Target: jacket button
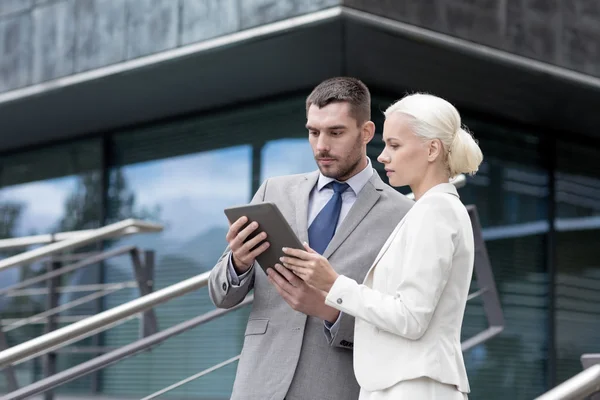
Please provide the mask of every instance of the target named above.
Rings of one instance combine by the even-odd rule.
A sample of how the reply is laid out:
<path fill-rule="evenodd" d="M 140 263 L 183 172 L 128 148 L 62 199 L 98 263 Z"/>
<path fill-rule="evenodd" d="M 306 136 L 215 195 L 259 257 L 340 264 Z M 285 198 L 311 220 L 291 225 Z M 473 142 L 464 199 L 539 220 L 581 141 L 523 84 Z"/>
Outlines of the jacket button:
<path fill-rule="evenodd" d="M 338 304 L 342 304 L 342 299 L 340 298 L 338 298 L 337 301 Z"/>
<path fill-rule="evenodd" d="M 227 289 L 227 284 L 225 283 L 223 283 L 222 287 L 225 292 Z"/>

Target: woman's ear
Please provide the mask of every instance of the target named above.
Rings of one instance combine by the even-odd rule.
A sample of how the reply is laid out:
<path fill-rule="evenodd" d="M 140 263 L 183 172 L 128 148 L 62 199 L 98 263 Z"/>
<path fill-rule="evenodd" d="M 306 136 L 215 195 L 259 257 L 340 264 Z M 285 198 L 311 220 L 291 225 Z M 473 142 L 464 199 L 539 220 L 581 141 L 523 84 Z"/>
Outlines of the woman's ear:
<path fill-rule="evenodd" d="M 442 156 L 443 150 L 443 146 L 440 140 L 438 139 L 432 139 L 429 144 L 429 148 L 428 161 L 432 162 L 436 160 L 437 158 Z"/>

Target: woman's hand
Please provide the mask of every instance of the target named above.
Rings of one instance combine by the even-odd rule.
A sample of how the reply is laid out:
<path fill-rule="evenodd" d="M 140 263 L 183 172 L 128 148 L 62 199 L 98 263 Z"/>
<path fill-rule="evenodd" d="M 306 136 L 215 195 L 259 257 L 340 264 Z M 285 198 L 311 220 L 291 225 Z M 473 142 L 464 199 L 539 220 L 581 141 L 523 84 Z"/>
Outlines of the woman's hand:
<path fill-rule="evenodd" d="M 316 252 L 307 245 L 309 244 L 304 243 L 306 251 L 302 250 L 287 248 L 283 248 L 283 252 L 287 255 L 279 259 L 285 267 L 292 271 L 305 282 L 318 289 L 328 292 L 331 288 L 339 275 L 335 271 L 326 258 Z"/>

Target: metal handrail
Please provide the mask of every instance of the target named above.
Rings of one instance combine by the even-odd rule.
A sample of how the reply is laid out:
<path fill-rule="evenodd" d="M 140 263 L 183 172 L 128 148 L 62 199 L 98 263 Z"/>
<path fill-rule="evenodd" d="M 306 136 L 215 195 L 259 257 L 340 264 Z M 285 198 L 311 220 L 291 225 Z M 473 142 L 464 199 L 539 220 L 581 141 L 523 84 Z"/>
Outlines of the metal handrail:
<path fill-rule="evenodd" d="M 597 364 L 600 364 L 600 353 L 586 353 L 581 356 L 581 363 L 584 369 L 585 369 Z"/>
<path fill-rule="evenodd" d="M 80 321 L 48 333 L 0 352 L 0 368 L 13 364 L 13 365 L 43 354 L 110 328 L 115 324 L 132 317 L 157 305 L 201 288 L 207 285 L 210 271 L 201 274 L 149 294 Z"/>
<path fill-rule="evenodd" d="M 74 293 L 89 292 L 113 288 L 120 285 L 125 284 L 127 288 L 137 288 L 138 286 L 137 281 L 127 281 L 119 283 L 93 284 L 86 284 L 71 286 L 62 286 L 54 288 L 56 293 Z M 9 292 L 5 297 L 21 297 L 25 296 L 48 295 L 48 288 L 31 288 L 29 289 L 22 289 Z"/>
<path fill-rule="evenodd" d="M 103 261 L 114 256 L 129 253 L 131 257 L 137 282 L 142 295 L 151 292 L 154 259 L 153 252 L 146 252 L 143 265 L 138 250 L 135 246 L 126 246 L 122 248 L 86 256 L 87 258 L 65 267 L 60 268 L 60 258 L 74 258 L 64 256 L 67 251 L 77 249 L 92 243 L 130 234 L 161 231 L 163 226 L 133 219 L 128 219 L 98 229 L 41 235 L 0 240 L 0 251 L 40 244 L 47 245 L 0 261 L 0 271 L 40 260 L 52 259 L 47 273 L 28 279 L 1 290 L 0 295 L 11 296 L 28 292 L 23 288 L 42 281 L 47 281 L 48 288 L 46 289 L 48 310 L 39 314 L 23 319 L 12 320 L 7 325 L 3 320 L 0 329 L 0 350 L 6 349 L 8 345 L 5 333 L 16 328 L 44 320 L 47 328 L 54 329 L 59 319 L 58 313 L 96 299 L 130 285 L 124 282 L 118 287 L 114 286 L 101 288 L 97 292 L 62 305 L 58 305 L 57 291 L 58 281 L 54 279 L 68 272 Z M 154 310 L 144 312 L 142 335 L 150 334 L 158 330 Z M 12 366 L 6 366 L 4 372 L 10 389 L 15 391 L 18 387 Z M 44 365 L 48 372 L 56 367 L 50 357 Z"/>
<path fill-rule="evenodd" d="M 535 399 L 538 400 L 578 400 L 583 399 L 595 393 L 600 391 L 600 364 L 596 364 L 588 368 Z"/>
<path fill-rule="evenodd" d="M 50 316 L 58 314 L 84 304 L 91 301 L 111 294 L 123 289 L 132 287 L 130 283 L 126 282 L 127 283 L 121 283 L 113 284 L 100 290 L 98 290 L 72 301 L 29 317 L 24 318 L 4 327 L 3 330 L 5 333 L 24 326 L 41 321 L 45 320 Z M 136 283 L 133 287 L 137 287 Z"/>
<path fill-rule="evenodd" d="M 13 293 L 19 290 L 37 283 L 44 282 L 52 278 L 55 278 L 78 269 L 101 262 L 110 258 L 130 253 L 136 250 L 136 246 L 126 246 L 111 250 L 101 253 L 67 266 L 33 277 L 20 282 L 0 290 L 0 295 L 4 295 L 8 296 Z"/>
<path fill-rule="evenodd" d="M 62 232 L 48 234 L 34 235 L 22 237 L 2 239 L 0 241 L 0 251 L 8 250 L 36 245 L 40 245 L 53 243 L 69 239 L 74 239 L 86 237 L 98 231 L 98 229 L 83 230 Z M 155 232 L 163 229 L 153 230 L 160 226 L 152 223 L 150 228 L 149 223 L 133 219 L 127 219 L 118 223 L 126 223 L 127 226 L 118 234 L 121 236 L 147 232 Z M 105 226 L 107 227 L 115 225 L 115 224 Z"/>
<path fill-rule="evenodd" d="M 169 386 L 154 393 L 141 399 L 142 400 L 149 400 L 157 398 L 161 395 L 166 393 L 177 388 L 208 374 L 239 360 L 241 356 L 241 354 L 233 357 L 206 369 Z"/>
<path fill-rule="evenodd" d="M 88 244 L 128 234 L 136 233 L 159 232 L 163 230 L 162 225 L 134 219 L 128 219 L 93 230 L 85 231 L 76 235 L 72 234 L 65 239 L 61 241 L 48 244 L 39 248 L 28 251 L 0 260 L 0 271 L 24 264 L 31 263 L 50 256 L 57 253 L 84 246 Z M 55 234 L 55 241 L 61 234 Z M 9 239 L 13 241 L 18 239 Z"/>
<path fill-rule="evenodd" d="M 249 295 L 246 299 L 239 304 L 229 309 L 216 309 L 146 337 L 128 345 L 124 346 L 48 377 L 37 381 L 27 386 L 7 394 L 3 396 L 0 400 L 17 400 L 30 398 L 31 396 L 45 392 L 61 385 L 116 363 L 140 353 L 158 345 L 170 338 L 188 331 L 191 329 L 227 314 L 252 303 L 253 299 L 253 295 Z M 212 370 L 216 369 L 214 366 L 209 369 Z M 170 388 L 175 388 L 172 384 Z M 194 375 L 197 378 L 199 374 Z"/>

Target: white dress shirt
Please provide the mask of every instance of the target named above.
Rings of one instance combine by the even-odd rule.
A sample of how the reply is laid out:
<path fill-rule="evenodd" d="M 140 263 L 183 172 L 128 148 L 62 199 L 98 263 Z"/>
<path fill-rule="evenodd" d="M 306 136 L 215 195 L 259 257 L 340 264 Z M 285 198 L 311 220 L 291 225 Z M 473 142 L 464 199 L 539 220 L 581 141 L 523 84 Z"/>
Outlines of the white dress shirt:
<path fill-rule="evenodd" d="M 342 193 L 342 205 L 338 222 L 336 228 L 336 232 L 354 204 L 359 193 L 371 178 L 374 171 L 369 158 L 367 158 L 368 164 L 362 171 L 345 181 L 350 187 Z M 310 191 L 308 206 L 308 225 L 309 227 L 319 213 L 325 206 L 332 197 L 334 192 L 332 187 L 327 185 L 335 180 L 320 173 L 316 186 Z M 254 265 L 242 275 L 238 275 L 233 266 L 232 259 L 232 255 L 230 252 L 228 268 L 228 278 L 232 286 L 239 286 L 241 281 L 253 270 Z M 338 323 L 340 319 L 339 317 L 333 325 L 325 322 L 327 336 L 335 334 L 339 326 Z"/>

